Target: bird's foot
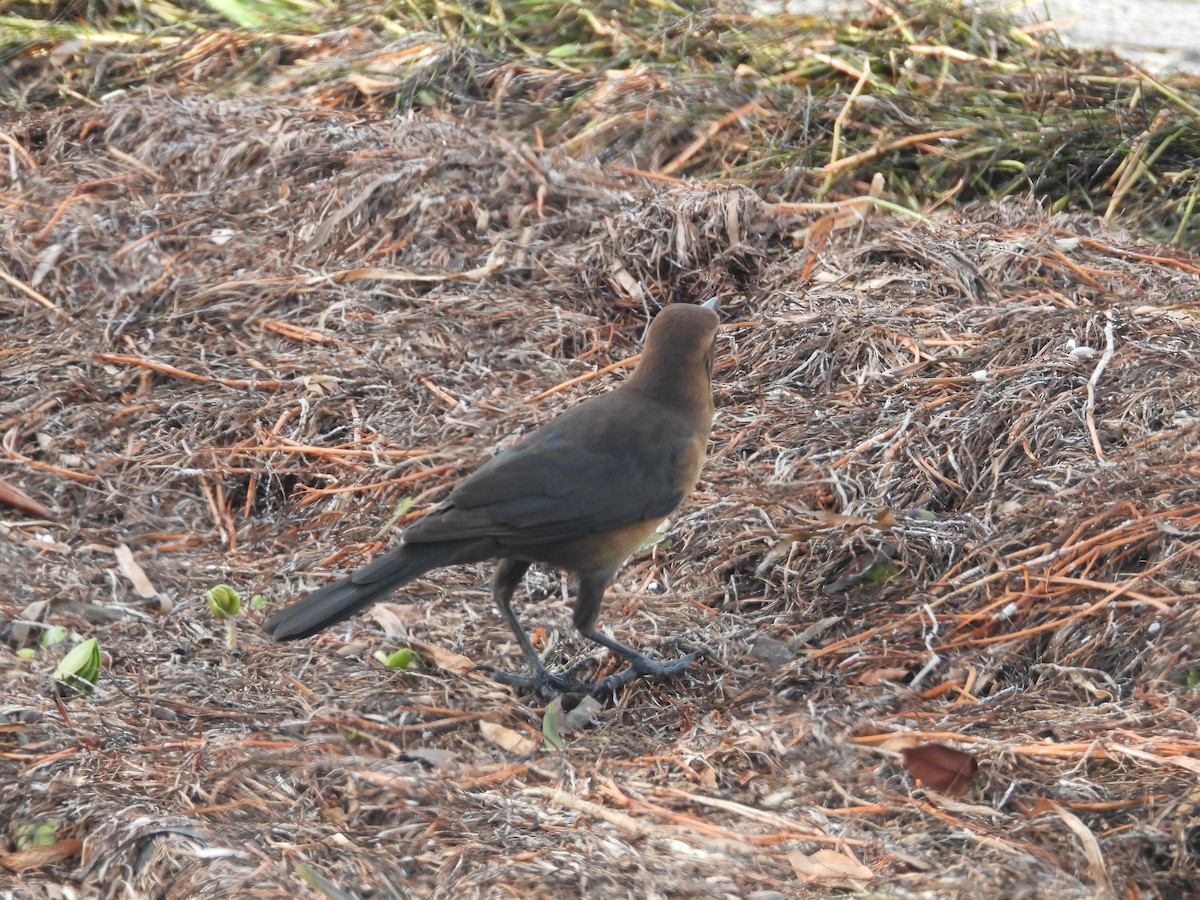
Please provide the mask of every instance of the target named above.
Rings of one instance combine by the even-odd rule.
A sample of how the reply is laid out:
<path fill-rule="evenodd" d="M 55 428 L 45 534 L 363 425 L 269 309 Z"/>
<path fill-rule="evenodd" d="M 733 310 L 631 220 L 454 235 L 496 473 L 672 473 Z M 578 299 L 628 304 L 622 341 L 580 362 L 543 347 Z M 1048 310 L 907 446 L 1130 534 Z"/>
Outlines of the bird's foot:
<path fill-rule="evenodd" d="M 496 682 L 509 686 L 527 690 L 532 690 L 545 697 L 553 697 L 560 694 L 590 694 L 597 690 L 598 683 L 576 681 L 569 678 L 555 675 L 544 669 L 537 671 L 531 675 L 520 675 L 509 673 L 488 665 L 477 665 L 475 671 L 480 671 Z"/>
<path fill-rule="evenodd" d="M 678 659 L 668 662 L 662 662 L 638 653 L 639 659 L 629 659 L 630 666 L 638 675 L 654 677 L 670 677 L 681 674 L 696 664 L 703 656 L 702 652 L 696 651 Z"/>
<path fill-rule="evenodd" d="M 584 634 L 585 637 L 604 647 L 629 664 L 630 668 L 638 675 L 654 677 L 670 677 L 680 674 L 690 668 L 704 655 L 702 651 L 696 651 L 671 662 L 661 662 L 639 651 L 620 643 L 602 632 L 595 630 Z"/>
<path fill-rule="evenodd" d="M 591 693 L 598 694 L 607 692 L 614 693 L 634 679 L 640 677 L 672 677 L 683 673 L 693 666 L 704 655 L 700 652 L 694 652 L 679 659 L 664 663 L 640 654 L 636 662 L 632 660 L 626 668 L 593 683 Z"/>
<path fill-rule="evenodd" d="M 571 667 L 565 676 L 552 674 L 542 666 L 529 675 L 519 675 L 506 672 L 486 664 L 476 665 L 475 670 L 480 671 L 496 682 L 512 687 L 534 691 L 547 698 L 563 694 L 590 694 L 615 693 L 637 677 L 671 677 L 681 674 L 693 666 L 704 655 L 697 651 L 679 659 L 663 663 L 631 649 L 632 658 L 627 658 L 629 664 L 626 668 L 596 681 L 589 682 L 574 680 L 571 676 L 591 660 L 585 660 Z"/>
<path fill-rule="evenodd" d="M 555 675 L 544 669 L 532 675 L 518 675 L 506 672 L 487 665 L 480 665 L 475 668 L 499 683 L 516 688 L 533 691 L 547 698 L 564 694 L 591 695 L 606 693 L 615 693 L 635 678 L 645 675 L 662 676 L 678 674 L 694 663 L 698 657 L 697 653 L 681 660 L 665 665 L 654 663 L 655 669 L 643 672 L 631 666 L 593 682 L 583 682 Z M 569 670 L 575 672 L 578 666 Z"/>

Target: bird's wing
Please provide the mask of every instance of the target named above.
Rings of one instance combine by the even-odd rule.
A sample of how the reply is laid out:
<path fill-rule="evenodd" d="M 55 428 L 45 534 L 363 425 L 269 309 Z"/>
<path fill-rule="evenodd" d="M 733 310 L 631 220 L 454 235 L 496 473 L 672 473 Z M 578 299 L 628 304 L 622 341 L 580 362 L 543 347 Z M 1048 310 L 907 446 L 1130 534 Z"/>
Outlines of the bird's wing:
<path fill-rule="evenodd" d="M 622 415 L 606 416 L 608 404 L 591 401 L 555 420 L 518 444 L 498 454 L 452 491 L 445 504 L 404 531 L 404 540 L 409 543 L 491 537 L 510 544 L 555 542 L 665 517 L 679 504 L 691 483 L 681 483 L 681 473 L 689 468 L 685 459 L 695 439 L 656 422 L 645 422 Z"/>

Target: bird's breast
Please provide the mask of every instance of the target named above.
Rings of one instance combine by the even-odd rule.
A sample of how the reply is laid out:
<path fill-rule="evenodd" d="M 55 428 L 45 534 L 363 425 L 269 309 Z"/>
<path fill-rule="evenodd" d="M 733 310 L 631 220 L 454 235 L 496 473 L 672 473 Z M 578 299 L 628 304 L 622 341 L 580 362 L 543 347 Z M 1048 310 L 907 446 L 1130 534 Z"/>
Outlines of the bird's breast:
<path fill-rule="evenodd" d="M 578 574 L 613 572 L 652 535 L 664 519 L 659 518 L 637 522 L 622 527 L 569 540 L 538 545 L 524 548 L 516 555 L 529 561 L 540 562 Z"/>

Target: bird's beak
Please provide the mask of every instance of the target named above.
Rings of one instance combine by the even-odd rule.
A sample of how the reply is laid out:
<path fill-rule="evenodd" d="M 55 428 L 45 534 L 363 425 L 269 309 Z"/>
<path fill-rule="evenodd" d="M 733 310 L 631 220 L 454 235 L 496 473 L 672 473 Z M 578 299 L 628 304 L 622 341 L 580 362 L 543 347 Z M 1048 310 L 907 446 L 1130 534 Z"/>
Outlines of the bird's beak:
<path fill-rule="evenodd" d="M 700 304 L 703 307 L 719 312 L 718 302 L 718 298 L 714 296 L 704 303 Z"/>

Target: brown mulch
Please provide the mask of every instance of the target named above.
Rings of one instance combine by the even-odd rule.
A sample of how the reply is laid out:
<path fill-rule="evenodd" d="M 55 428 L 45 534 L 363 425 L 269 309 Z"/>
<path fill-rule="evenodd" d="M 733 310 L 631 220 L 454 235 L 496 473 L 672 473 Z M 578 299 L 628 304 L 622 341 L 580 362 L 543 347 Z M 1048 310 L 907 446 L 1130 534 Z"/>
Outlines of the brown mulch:
<path fill-rule="evenodd" d="M 1197 890 L 1200 748 L 1196 711 L 1200 666 L 1200 261 L 1135 245 L 1084 217 L 1053 216 L 1020 201 L 940 216 L 931 227 L 906 219 L 773 206 L 742 189 L 657 184 L 512 142 L 482 127 L 417 118 L 379 122 L 312 108 L 141 91 L 93 108 L 45 112 L 5 126 L 0 311 L 0 477 L 58 512 L 55 522 L 0 508 L 0 610 L 8 622 L 0 655 L 0 763 L 2 844 L 0 883 L 24 896 L 825 896 L 841 885 L 897 896 L 1175 897 Z M 720 297 L 725 316 L 710 459 L 697 492 L 613 584 L 601 622 L 618 637 L 667 656 L 704 646 L 711 656 L 684 679 L 632 685 L 558 753 L 543 747 L 540 703 L 466 671 L 473 662 L 518 667 L 520 654 L 486 596 L 487 565 L 435 572 L 390 605 L 302 644 L 274 645 L 255 626 L 282 602 L 379 552 L 491 451 L 622 376 L 597 372 L 636 353 L 646 320 L 662 303 Z M 591 654 L 601 675 L 613 662 L 574 636 L 559 580 L 531 575 L 525 615 L 556 668 Z M 105 662 L 95 693 L 56 700 L 50 677 L 61 648 L 19 658 L 48 624 L 99 639 Z M 964 796 L 946 797 L 913 782 L 898 751 L 929 741 L 959 747 L 980 763 Z M 239 651 L 227 652 L 202 595 L 220 581 L 269 601 L 242 616 Z M 16 853 L 20 826 L 54 822 L 57 842 L 33 857 Z M 423 650 L 415 671 L 386 670 L 371 654 L 404 645 Z"/>

